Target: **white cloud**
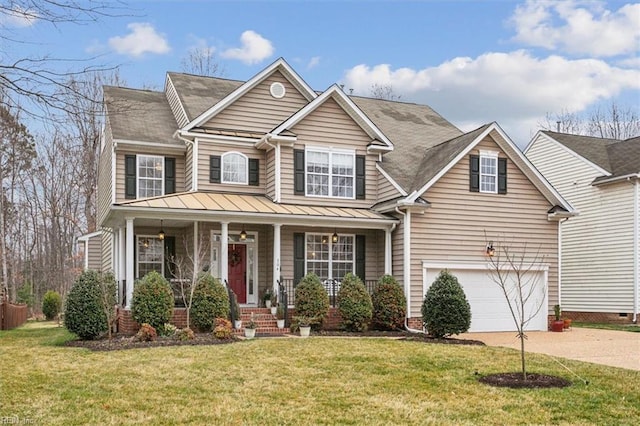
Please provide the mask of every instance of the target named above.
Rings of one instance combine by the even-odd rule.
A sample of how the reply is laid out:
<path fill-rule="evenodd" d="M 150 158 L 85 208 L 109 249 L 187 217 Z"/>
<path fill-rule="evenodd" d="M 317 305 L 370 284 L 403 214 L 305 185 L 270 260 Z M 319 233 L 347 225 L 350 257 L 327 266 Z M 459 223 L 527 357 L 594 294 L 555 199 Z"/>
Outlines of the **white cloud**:
<path fill-rule="evenodd" d="M 427 104 L 464 130 L 469 130 L 487 122 L 498 121 L 513 138 L 522 146 L 530 134 L 530 128 L 543 120 L 546 113 L 553 113 L 561 111 L 576 112 L 581 111 L 598 102 L 617 96 L 624 90 L 640 90 L 640 70 L 619 68 L 597 59 L 571 60 L 557 56 L 551 56 L 542 59 L 531 56 L 527 51 L 521 50 L 507 53 L 486 53 L 476 58 L 458 57 L 434 67 L 417 70 L 406 68 L 393 69 L 387 64 L 373 66 L 359 65 L 347 71 L 343 79 L 346 88 L 352 88 L 358 93 L 369 97 L 372 84 L 392 85 L 395 95 L 402 95 L 402 100 Z"/>
<path fill-rule="evenodd" d="M 17 28 L 23 28 L 32 26 L 37 22 L 38 18 L 37 12 L 28 9 L 24 9 L 19 6 L 12 7 L 10 6 L 3 10 L 2 14 L 0 14 L 0 26 L 3 26 Z"/>
<path fill-rule="evenodd" d="M 307 69 L 311 69 L 317 67 L 315 66 L 319 65 L 321 58 L 320 56 L 315 56 L 311 58 L 307 65 Z"/>
<path fill-rule="evenodd" d="M 637 51 L 640 44 L 640 4 L 627 4 L 614 11 L 605 9 L 601 3 L 569 0 L 558 2 L 551 2 L 544 0 L 529 0 L 524 4 L 518 6 L 510 20 L 516 31 L 514 40 L 529 45 L 576 54 L 598 57 L 607 57 L 632 54 Z"/>
<path fill-rule="evenodd" d="M 249 65 L 258 63 L 272 55 L 275 49 L 270 41 L 264 38 L 259 34 L 251 30 L 247 30 L 242 33 L 240 39 L 242 46 L 238 48 L 231 48 L 226 50 L 221 53 L 222 57 L 230 59 L 237 59 Z"/>
<path fill-rule="evenodd" d="M 147 23 L 130 23 L 127 27 L 132 31 L 125 36 L 117 36 L 110 38 L 108 42 L 110 47 L 114 49 L 117 53 L 135 57 L 139 57 L 146 53 L 163 54 L 170 52 L 170 47 L 164 35 L 157 32 L 151 24 Z"/>

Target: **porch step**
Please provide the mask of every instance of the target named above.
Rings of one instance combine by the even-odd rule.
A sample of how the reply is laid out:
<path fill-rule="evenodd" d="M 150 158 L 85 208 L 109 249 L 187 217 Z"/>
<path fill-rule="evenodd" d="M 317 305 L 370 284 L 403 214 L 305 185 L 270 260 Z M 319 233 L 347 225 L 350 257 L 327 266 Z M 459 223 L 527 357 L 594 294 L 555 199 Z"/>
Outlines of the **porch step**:
<path fill-rule="evenodd" d="M 252 314 L 254 320 L 257 324 L 256 335 L 258 336 L 267 334 L 270 335 L 278 335 L 291 333 L 288 327 L 281 329 L 277 328 L 276 316 L 271 314 L 269 308 L 256 308 L 252 307 L 250 308 L 240 308 L 241 318 L 244 326 L 251 318 Z M 244 329 L 239 330 L 234 330 L 234 334 L 239 336 L 244 335 Z"/>

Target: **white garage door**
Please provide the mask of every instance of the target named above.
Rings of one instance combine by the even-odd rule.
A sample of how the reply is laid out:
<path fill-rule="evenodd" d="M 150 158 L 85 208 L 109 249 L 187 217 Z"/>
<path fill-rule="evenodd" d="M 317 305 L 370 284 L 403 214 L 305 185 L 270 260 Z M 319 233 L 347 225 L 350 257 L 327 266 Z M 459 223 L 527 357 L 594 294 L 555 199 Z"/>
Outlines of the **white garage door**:
<path fill-rule="evenodd" d="M 462 267 L 458 265 L 452 265 L 448 267 L 425 264 L 425 286 L 427 290 L 434 281 L 441 270 L 448 269 L 450 273 L 456 277 L 463 288 L 471 308 L 472 317 L 470 331 L 478 332 L 495 331 L 515 331 L 516 327 L 503 292 L 500 288 L 492 279 L 485 265 L 466 265 Z M 547 321 L 546 274 L 544 270 L 530 272 L 535 275 L 535 292 L 525 308 L 527 312 L 526 318 L 533 315 L 533 319 L 527 325 L 526 330 L 547 330 Z M 543 306 L 535 313 L 539 304 Z"/>

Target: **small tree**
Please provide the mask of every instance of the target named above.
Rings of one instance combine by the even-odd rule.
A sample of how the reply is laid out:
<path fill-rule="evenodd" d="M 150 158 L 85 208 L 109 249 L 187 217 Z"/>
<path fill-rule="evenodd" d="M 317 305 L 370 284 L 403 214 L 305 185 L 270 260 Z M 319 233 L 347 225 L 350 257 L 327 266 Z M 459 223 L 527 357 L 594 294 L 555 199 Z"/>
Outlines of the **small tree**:
<path fill-rule="evenodd" d="M 116 302 L 117 284 L 112 273 L 106 273 L 101 276 L 99 281 L 100 291 L 100 297 L 102 308 L 104 311 L 107 323 L 108 340 L 112 340 L 112 329 L 118 318 L 116 307 L 115 308 Z"/>
<path fill-rule="evenodd" d="M 470 306 L 463 290 L 456 277 L 450 274 L 447 270 L 442 270 L 427 292 L 422 307 L 422 315 L 424 326 L 430 334 L 437 338 L 442 338 L 452 335 L 467 332 L 470 326 L 471 316 Z"/>
<path fill-rule="evenodd" d="M 174 300 L 173 294 L 169 282 L 155 270 L 148 273 L 140 280 L 135 283 L 131 306 L 131 312 L 135 321 L 140 324 L 147 323 L 157 330 L 165 324 L 170 321 L 173 314 Z"/>
<path fill-rule="evenodd" d="M 532 255 L 528 253 L 526 241 L 519 250 L 502 241 L 494 245 L 492 241 L 489 245 L 493 245 L 495 250 L 494 256 L 490 256 L 490 274 L 492 279 L 500 288 L 506 300 L 517 331 L 517 336 L 520 340 L 521 358 L 521 369 L 523 380 L 527 381 L 525 349 L 526 334 L 525 329 L 532 319 L 536 317 L 545 304 L 545 297 L 537 297 L 541 294 L 546 294 L 545 283 L 541 282 L 539 271 L 542 270 L 544 256 L 540 255 L 540 248 Z"/>
<path fill-rule="evenodd" d="M 406 313 L 406 298 L 402 288 L 393 276 L 389 275 L 383 275 L 380 279 L 371 297 L 373 308 L 373 317 L 372 322 L 374 328 L 384 330 L 393 330 L 401 328 L 405 319 Z"/>
<path fill-rule="evenodd" d="M 61 297 L 59 293 L 55 291 L 49 290 L 44 294 L 42 306 L 42 310 L 47 320 L 53 320 L 57 316 L 61 309 L 62 305 L 62 301 Z"/>
<path fill-rule="evenodd" d="M 338 305 L 342 320 L 342 325 L 346 330 L 357 331 L 364 331 L 367 329 L 372 317 L 372 305 L 371 298 L 360 278 L 351 273 L 347 273 L 342 280 L 338 296 Z"/>
<path fill-rule="evenodd" d="M 304 317 L 309 319 L 312 327 L 316 328 L 320 328 L 328 314 L 329 308 L 329 297 L 318 276 L 313 273 L 307 273 L 301 280 L 295 288 L 295 304 L 296 316 L 300 317 Z"/>

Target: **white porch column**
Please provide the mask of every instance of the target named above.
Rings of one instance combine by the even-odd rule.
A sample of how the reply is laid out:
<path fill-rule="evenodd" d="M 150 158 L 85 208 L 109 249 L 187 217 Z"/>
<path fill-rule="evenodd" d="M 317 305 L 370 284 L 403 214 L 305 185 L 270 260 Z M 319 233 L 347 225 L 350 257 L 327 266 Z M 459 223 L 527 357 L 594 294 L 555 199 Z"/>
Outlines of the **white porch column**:
<path fill-rule="evenodd" d="M 126 279 L 126 255 L 125 257 L 126 250 L 125 227 L 118 227 L 118 247 L 117 251 L 118 259 L 118 295 L 117 299 L 120 305 L 121 305 L 123 297 L 123 292 L 124 288 L 123 285 Z"/>
<path fill-rule="evenodd" d="M 134 277 L 134 220 L 130 218 L 126 218 L 126 270 L 125 274 L 126 280 L 126 309 L 130 309 L 133 295 Z"/>
<path fill-rule="evenodd" d="M 392 275 L 392 232 L 390 227 L 385 230 L 385 253 L 384 274 Z"/>
<path fill-rule="evenodd" d="M 228 280 L 228 222 L 221 222 L 221 236 L 220 259 L 220 277 L 224 286 Z"/>
<path fill-rule="evenodd" d="M 274 294 L 278 294 L 278 281 L 280 277 L 281 271 L 281 258 L 280 260 L 281 252 L 281 224 L 273 224 L 274 231 L 273 242 L 273 288 Z"/>
<path fill-rule="evenodd" d="M 193 255 L 194 263 L 193 267 L 194 275 L 195 277 L 197 275 L 200 269 L 199 260 L 200 262 L 199 249 L 200 242 L 199 239 L 199 221 L 194 221 L 194 230 L 193 237 L 194 241 L 193 248 Z"/>

